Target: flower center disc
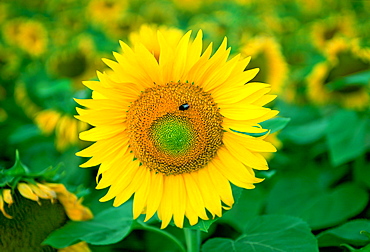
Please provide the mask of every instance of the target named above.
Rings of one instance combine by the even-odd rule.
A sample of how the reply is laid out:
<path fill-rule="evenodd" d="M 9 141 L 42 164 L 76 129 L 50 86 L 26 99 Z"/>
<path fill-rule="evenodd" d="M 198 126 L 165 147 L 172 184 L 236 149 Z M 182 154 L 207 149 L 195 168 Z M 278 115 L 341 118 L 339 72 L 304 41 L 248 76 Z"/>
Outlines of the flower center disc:
<path fill-rule="evenodd" d="M 222 129 L 222 116 L 218 111 L 217 107 L 210 95 L 197 86 L 187 83 L 169 83 L 165 85 L 146 89 L 137 100 L 132 103 L 128 112 L 127 117 L 128 128 L 130 136 L 130 146 L 135 156 L 147 167 L 152 170 L 168 175 L 174 175 L 192 172 L 200 169 L 207 165 L 209 161 L 213 159 L 222 143 L 223 130 Z"/>
<path fill-rule="evenodd" d="M 150 136 L 153 141 L 158 149 L 169 155 L 176 156 L 186 154 L 192 145 L 195 139 L 196 135 L 194 131 L 190 122 L 182 118 L 178 117 L 168 114 L 154 122 L 151 128 L 151 134 Z"/>

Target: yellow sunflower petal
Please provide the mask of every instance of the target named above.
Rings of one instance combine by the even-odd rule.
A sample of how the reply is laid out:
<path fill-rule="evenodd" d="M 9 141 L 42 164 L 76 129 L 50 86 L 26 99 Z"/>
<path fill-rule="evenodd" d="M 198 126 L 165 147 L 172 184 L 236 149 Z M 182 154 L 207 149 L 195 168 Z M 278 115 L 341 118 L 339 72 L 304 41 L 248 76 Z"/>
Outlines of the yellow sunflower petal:
<path fill-rule="evenodd" d="M 190 174 L 196 182 L 203 197 L 206 209 L 213 215 L 213 218 L 215 214 L 216 215 L 220 217 L 222 214 L 222 210 L 221 201 L 219 197 L 215 194 L 213 190 L 214 190 L 212 183 L 209 178 L 207 173 L 203 171 L 205 169 L 200 169 L 199 171 L 195 172 L 194 172 Z"/>
<path fill-rule="evenodd" d="M 12 219 L 13 217 L 6 213 L 5 209 L 4 208 L 4 200 L 2 195 L 0 193 L 0 210 L 5 217 L 9 219 Z"/>
<path fill-rule="evenodd" d="M 147 203 L 146 216 L 145 221 L 149 220 L 155 213 L 159 207 L 160 203 L 162 200 L 163 191 L 164 183 L 164 175 L 162 174 L 157 174 L 153 171 L 151 171 L 151 182 L 150 187 L 151 185 L 151 189 L 149 192 Z"/>
<path fill-rule="evenodd" d="M 177 227 L 182 228 L 183 226 L 184 219 L 186 208 L 186 198 L 187 198 L 184 181 L 182 175 L 177 175 L 179 176 L 172 176 L 174 181 L 173 182 L 173 216 L 174 222 Z"/>
<path fill-rule="evenodd" d="M 229 129 L 232 129 L 240 132 L 253 133 L 263 133 L 267 131 L 267 129 L 263 129 L 260 125 L 256 124 L 254 125 L 252 124 L 248 121 L 233 120 L 228 118 L 224 118 L 223 123 L 222 125 L 225 130 L 229 131 Z"/>
<path fill-rule="evenodd" d="M 33 191 L 29 185 L 25 183 L 18 183 L 17 188 L 21 195 L 26 198 L 31 199 L 31 200 L 39 202 L 39 198 L 38 197 Z"/>
<path fill-rule="evenodd" d="M 144 172 L 143 178 L 141 182 L 142 184 L 136 192 L 135 191 L 133 206 L 133 217 L 134 219 L 138 218 L 140 214 L 142 214 L 146 203 L 150 188 L 150 173 L 149 169 L 143 167 L 141 168 L 145 171 Z"/>
<path fill-rule="evenodd" d="M 172 189 L 174 185 L 174 176 L 168 176 L 164 177 L 164 187 L 167 188 L 171 188 L 171 190 L 165 190 L 163 191 L 162 200 L 159 206 L 158 211 L 158 216 L 162 221 L 161 225 L 161 229 L 163 229 L 168 226 L 168 225 L 172 218 L 173 214 L 173 191 Z"/>
<path fill-rule="evenodd" d="M 275 152 L 277 151 L 275 147 L 269 142 L 262 140 L 262 138 L 249 136 L 248 135 L 232 132 L 229 132 L 225 133 L 225 139 L 227 139 L 227 141 L 233 141 L 238 143 L 244 146 L 244 148 L 248 149 L 254 152 Z"/>
<path fill-rule="evenodd" d="M 96 141 L 110 138 L 117 135 L 121 133 L 125 130 L 125 128 L 123 124 L 114 124 L 112 125 L 100 125 L 96 127 L 86 131 L 80 133 L 79 136 L 81 140 L 90 141 Z"/>
<path fill-rule="evenodd" d="M 77 112 L 81 115 L 76 115 L 75 117 L 80 120 L 84 121 L 94 126 L 102 125 L 117 124 L 121 124 L 125 121 L 126 117 L 125 112 L 128 109 L 108 109 L 94 110 L 94 111 L 77 108 L 76 107 Z"/>
<path fill-rule="evenodd" d="M 225 132 L 224 135 L 224 139 L 223 139 L 225 146 L 230 152 L 233 156 L 239 160 L 244 164 L 253 168 L 262 170 L 266 170 L 268 169 L 266 160 L 258 157 L 257 153 L 253 153 L 242 144 L 241 145 L 240 140 L 236 141 L 235 140 L 234 138 L 230 137 L 231 132 Z"/>
<path fill-rule="evenodd" d="M 270 85 L 258 83 L 249 83 L 247 84 L 239 87 L 235 87 L 226 89 L 217 89 L 213 91 L 212 92 L 212 96 L 215 100 L 216 103 L 229 104 L 238 102 L 252 95 L 258 91 L 269 86 Z"/>
<path fill-rule="evenodd" d="M 227 178 L 220 172 L 218 170 L 213 164 L 211 161 L 208 165 L 207 170 L 212 181 L 213 185 L 213 187 L 218 194 L 221 200 L 227 205 L 231 207 L 234 203 L 234 199 L 232 193 L 231 187 L 229 182 Z"/>
<path fill-rule="evenodd" d="M 269 111 L 270 113 L 270 109 L 257 106 L 249 104 L 243 104 L 242 102 L 241 106 L 229 105 L 225 105 L 221 104 L 220 109 L 220 113 L 227 118 L 229 118 L 235 120 L 249 120 L 261 117 L 261 115 L 266 115 Z"/>
<path fill-rule="evenodd" d="M 198 186 L 190 174 L 183 174 L 186 190 L 188 198 L 188 202 L 191 207 L 196 213 L 198 216 L 204 220 L 208 220 L 208 217 L 204 208 L 204 203 L 203 198 L 199 190 Z"/>
<path fill-rule="evenodd" d="M 255 187 L 252 183 L 257 183 L 263 181 L 254 177 L 241 162 L 231 155 L 229 151 L 225 148 L 220 148 L 218 155 L 212 162 L 215 167 L 232 183 L 237 186 L 248 189 L 252 189 Z"/>
<path fill-rule="evenodd" d="M 13 199 L 11 195 L 11 189 L 3 189 L 3 197 L 4 203 L 5 201 L 8 205 L 9 208 L 14 202 Z"/>

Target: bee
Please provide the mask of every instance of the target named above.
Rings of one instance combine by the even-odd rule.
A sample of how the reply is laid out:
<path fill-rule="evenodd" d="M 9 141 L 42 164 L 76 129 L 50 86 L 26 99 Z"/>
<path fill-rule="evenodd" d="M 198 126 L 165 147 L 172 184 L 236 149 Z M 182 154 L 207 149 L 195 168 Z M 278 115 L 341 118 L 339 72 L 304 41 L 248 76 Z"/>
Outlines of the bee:
<path fill-rule="evenodd" d="M 183 105 L 179 106 L 179 110 L 183 111 L 189 109 L 190 105 L 188 103 L 184 103 L 186 104 L 181 104 Z"/>

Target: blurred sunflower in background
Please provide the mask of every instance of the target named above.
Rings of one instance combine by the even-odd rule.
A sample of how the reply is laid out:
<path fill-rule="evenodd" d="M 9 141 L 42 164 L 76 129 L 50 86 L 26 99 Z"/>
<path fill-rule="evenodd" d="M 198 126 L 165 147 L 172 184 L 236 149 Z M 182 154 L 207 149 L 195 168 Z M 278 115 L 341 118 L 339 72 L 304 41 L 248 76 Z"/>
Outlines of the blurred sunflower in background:
<path fill-rule="evenodd" d="M 77 99 L 76 101 L 87 109 L 77 109 L 79 114 L 77 118 L 96 127 L 80 134 L 81 140 L 97 142 L 76 155 L 92 158 L 80 167 L 100 166 L 98 173 L 98 189 L 110 187 L 108 192 L 100 201 L 106 201 L 115 198 L 113 205 L 118 206 L 124 203 L 134 194 L 133 213 L 135 219 L 141 214 L 146 214 L 146 220 L 150 219 L 156 211 L 164 229 L 173 219 L 176 226 L 183 227 L 185 215 L 193 226 L 199 219 L 209 219 L 206 210 L 213 216 L 221 216 L 223 208 L 228 209 L 234 204 L 230 182 L 242 188 L 251 189 L 262 180 L 255 177 L 253 169 L 268 170 L 266 161 L 260 152 L 276 152 L 274 145 L 264 141 L 264 137 L 253 137 L 235 132 L 238 131 L 256 133 L 266 132 L 258 123 L 275 116 L 278 112 L 262 106 L 274 99 L 274 95 L 267 94 L 270 90 L 269 85 L 258 83 L 248 83 L 258 73 L 258 69 L 244 71 L 251 58 L 243 59 L 238 55 L 227 61 L 230 51 L 226 44 L 226 37 L 213 56 L 211 56 L 212 44 L 202 54 L 202 34 L 200 30 L 194 40 L 190 40 L 190 32 L 186 33 L 175 46 L 170 43 L 171 39 L 158 32 L 157 36 L 160 52 L 158 60 L 145 44 L 137 43 L 133 49 L 121 41 L 123 54 L 113 53 L 118 62 L 108 60 L 104 61 L 113 71 L 108 73 L 98 73 L 99 81 L 88 81 L 83 83 L 89 88 L 100 94 L 99 99 Z"/>
<path fill-rule="evenodd" d="M 356 37 L 355 23 L 355 19 L 353 14 L 349 13 L 342 13 L 337 16 L 330 16 L 325 19 L 321 20 L 317 20 L 312 26 L 311 34 L 313 41 L 314 45 L 321 51 L 326 51 L 327 43 L 336 38 L 341 37 L 351 38 Z"/>
<path fill-rule="evenodd" d="M 3 35 L 5 39 L 9 44 L 18 48 L 29 54 L 31 56 L 36 57 L 40 56 L 46 52 L 48 44 L 48 36 L 47 31 L 42 22 L 32 19 L 28 19 L 20 18 L 18 19 L 12 19 L 6 22 L 3 27 Z"/>
<path fill-rule="evenodd" d="M 361 48 L 357 39 L 348 40 L 341 38 L 337 38 L 329 43 L 326 49 L 326 61 L 318 63 L 307 78 L 308 90 L 308 96 L 314 103 L 322 105 L 327 104 L 337 104 L 346 108 L 358 110 L 362 110 L 368 108 L 370 97 L 369 93 L 370 83 L 368 78 L 370 66 L 370 48 Z"/>
<path fill-rule="evenodd" d="M 275 39 L 271 37 L 264 37 L 260 36 L 248 40 L 242 48 L 241 50 L 243 55 L 252 57 L 250 64 L 248 64 L 247 69 L 250 69 L 258 67 L 260 70 L 254 80 L 259 82 L 271 84 L 271 94 L 280 94 L 283 88 L 287 78 L 288 74 L 288 67 L 284 57 L 282 54 L 279 43 Z"/>

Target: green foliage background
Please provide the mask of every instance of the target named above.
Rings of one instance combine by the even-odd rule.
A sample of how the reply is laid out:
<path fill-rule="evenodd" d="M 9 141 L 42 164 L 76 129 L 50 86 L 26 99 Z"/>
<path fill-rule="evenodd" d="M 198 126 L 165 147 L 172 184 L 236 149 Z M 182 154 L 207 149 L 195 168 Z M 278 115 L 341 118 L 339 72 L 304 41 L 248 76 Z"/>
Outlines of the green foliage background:
<path fill-rule="evenodd" d="M 202 231 L 201 250 L 205 252 L 218 251 L 370 251 L 370 209 L 369 202 L 370 180 L 370 137 L 369 102 L 359 109 L 330 101 L 320 105 L 310 99 L 307 81 L 316 65 L 326 61 L 325 44 L 318 46 L 315 41 L 314 26 L 330 27 L 331 21 L 336 19 L 338 24 L 347 22 L 345 17 L 351 16 L 349 25 L 353 32 L 349 34 L 339 28 L 333 28 L 325 38 L 327 43 L 336 38 L 357 39 L 361 48 L 370 51 L 370 2 L 366 0 L 350 1 L 311 1 L 297 0 L 191 1 L 88 0 L 76 1 L 71 0 L 49 1 L 43 0 L 23 1 L 19 0 L 7 1 L 1 0 L 0 5 L 0 169 L 11 168 L 15 161 L 15 151 L 19 150 L 22 162 L 35 174 L 50 166 L 59 167 L 58 182 L 64 183 L 70 190 L 85 198 L 83 202 L 93 210 L 95 219 L 85 222 L 70 222 L 63 228 L 54 232 L 45 242 L 59 249 L 84 239 L 93 251 L 181 251 L 179 244 L 185 243 L 183 231 L 173 226 L 161 231 L 156 218 L 145 224 L 141 219 L 133 221 L 130 202 L 114 209 L 110 203 L 99 203 L 98 199 L 105 193 L 94 189 L 96 169 L 81 169 L 77 166 L 84 161 L 74 154 L 89 143 L 69 141 L 65 133 L 59 133 L 57 128 L 47 135 L 34 119 L 39 111 L 52 110 L 73 120 L 76 105 L 72 98 L 86 98 L 91 95 L 79 82 L 95 78 L 95 70 L 106 70 L 99 58 L 112 58 L 110 51 L 118 51 L 118 40 L 128 41 L 129 34 L 139 29 L 142 24 L 155 24 L 178 28 L 184 31 L 203 29 L 206 44 L 213 40 L 217 46 L 226 35 L 233 53 L 238 53 L 249 40 L 262 35 L 276 39 L 288 68 L 280 95 L 270 106 L 280 111 L 281 118 L 265 123 L 265 127 L 275 131 L 282 145 L 269 162 L 270 170 L 256 174 L 267 179 L 253 190 L 233 189 L 237 204 L 220 219 L 201 222 L 191 229 Z M 348 87 L 364 88 L 369 94 L 370 76 L 370 57 L 364 64 L 362 71 L 340 74 L 326 86 L 330 92 L 341 92 L 349 95 Z M 18 24 L 31 21 L 39 23 L 43 30 L 23 35 Z M 93 2 L 106 4 L 112 13 L 102 18 Z M 79 133 L 69 123 L 59 132 Z M 340 63 L 348 70 L 354 63 L 348 58 Z M 33 46 L 38 41 L 42 41 L 40 52 Z M 269 67 L 268 61 L 262 62 L 261 69 Z M 58 141 L 64 141 L 65 145 L 58 146 Z"/>

